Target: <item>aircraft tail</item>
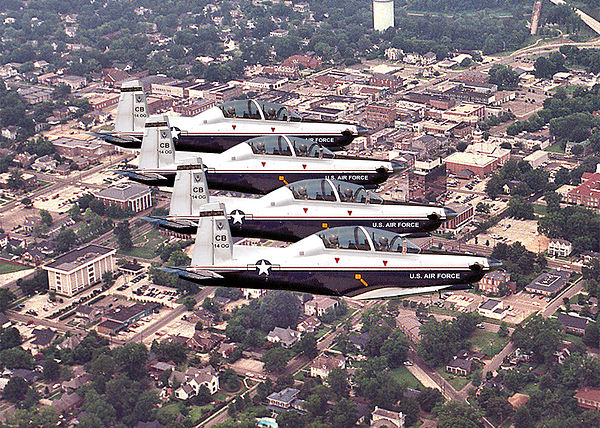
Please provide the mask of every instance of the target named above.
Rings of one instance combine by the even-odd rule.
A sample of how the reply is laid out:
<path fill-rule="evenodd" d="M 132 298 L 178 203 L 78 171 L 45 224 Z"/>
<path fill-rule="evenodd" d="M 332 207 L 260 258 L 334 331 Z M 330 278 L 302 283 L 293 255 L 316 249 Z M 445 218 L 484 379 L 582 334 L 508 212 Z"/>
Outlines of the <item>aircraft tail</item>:
<path fill-rule="evenodd" d="M 122 83 L 115 121 L 115 132 L 143 132 L 144 128 L 144 124 L 149 115 L 145 92 L 139 80 L 133 80 Z"/>
<path fill-rule="evenodd" d="M 138 167 L 142 170 L 147 169 L 157 169 L 159 170 L 171 168 L 175 168 L 175 152 L 168 116 L 164 115 L 153 115 L 147 119 L 144 125 L 144 134 L 140 154 Z"/>
<path fill-rule="evenodd" d="M 169 215 L 174 216 L 193 216 L 198 215 L 202 206 L 209 203 L 209 193 L 205 174 L 202 168 L 200 159 L 198 159 L 200 165 L 178 166 L 171 198 Z"/>
<path fill-rule="evenodd" d="M 199 217 L 198 226 L 192 258 L 192 266 L 210 266 L 231 260 L 233 256 L 233 242 L 227 217 L 225 211 L 225 207 L 223 203 L 208 203 L 199 208 Z"/>

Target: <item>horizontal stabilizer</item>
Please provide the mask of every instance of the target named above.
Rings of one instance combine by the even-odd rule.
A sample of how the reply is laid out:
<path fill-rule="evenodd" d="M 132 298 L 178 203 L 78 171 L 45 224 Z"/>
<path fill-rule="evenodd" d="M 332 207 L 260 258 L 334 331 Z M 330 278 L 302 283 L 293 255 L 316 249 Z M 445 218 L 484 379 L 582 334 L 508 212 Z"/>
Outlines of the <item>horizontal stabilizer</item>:
<path fill-rule="evenodd" d="M 191 280 L 200 280 L 219 279 L 223 279 L 223 276 L 215 272 L 208 270 L 190 270 L 189 268 L 181 267 L 162 267 L 158 269 L 168 273 L 176 274 L 183 278 L 187 278 Z"/>
<path fill-rule="evenodd" d="M 192 227 L 197 228 L 198 224 L 198 220 L 187 219 L 183 218 L 179 219 L 162 217 L 149 217 L 145 216 L 140 219 L 149 222 L 170 230 L 185 229 Z"/>
<path fill-rule="evenodd" d="M 139 182 L 149 182 L 162 181 L 167 180 L 167 177 L 159 173 L 151 172 L 144 172 L 142 173 L 135 170 L 114 170 L 110 171 Z"/>
<path fill-rule="evenodd" d="M 367 288 L 363 293 L 359 291 L 359 293 L 347 296 L 357 300 L 382 299 L 413 296 L 423 294 L 428 294 L 447 289 L 457 289 L 457 287 L 452 285 L 439 285 L 441 286 L 417 287 L 387 287 L 368 290 Z M 470 285 L 465 285 L 463 289 L 472 288 Z"/>
<path fill-rule="evenodd" d="M 94 132 L 89 134 L 92 135 L 103 140 L 108 143 L 118 146 L 126 148 L 139 148 L 142 142 L 141 138 L 136 137 L 131 135 L 125 135 L 123 134 L 119 135 L 107 132 L 99 133 Z"/>

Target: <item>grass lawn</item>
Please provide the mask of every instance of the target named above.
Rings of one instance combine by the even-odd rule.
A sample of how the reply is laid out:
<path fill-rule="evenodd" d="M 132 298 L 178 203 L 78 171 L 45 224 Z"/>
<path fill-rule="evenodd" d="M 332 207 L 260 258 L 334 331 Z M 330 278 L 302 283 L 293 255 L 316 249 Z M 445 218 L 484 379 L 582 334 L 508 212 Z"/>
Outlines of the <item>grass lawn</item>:
<path fill-rule="evenodd" d="M 446 372 L 445 367 L 440 367 L 436 370 L 442 377 L 450 383 L 455 390 L 459 391 L 467 385 L 470 381 L 470 377 L 457 376 L 451 373 Z"/>
<path fill-rule="evenodd" d="M 321 338 L 329 332 L 329 328 L 325 327 L 320 327 L 315 333 L 315 337 L 318 341 Z"/>
<path fill-rule="evenodd" d="M 204 406 L 193 406 L 191 409 L 189 414 L 190 418 L 194 424 L 207 417 L 214 409 L 214 405 L 209 404 Z"/>
<path fill-rule="evenodd" d="M 407 367 L 404 366 L 391 370 L 390 373 L 394 378 L 398 380 L 403 387 L 415 389 L 419 389 L 423 386 L 415 376 L 409 371 Z"/>
<path fill-rule="evenodd" d="M 135 229 L 132 231 L 134 247 L 127 251 L 119 250 L 118 253 L 128 256 L 138 257 L 148 259 L 152 259 L 158 255 L 157 250 L 167 239 L 156 230 L 152 229 L 141 235 L 135 233 Z"/>
<path fill-rule="evenodd" d="M 564 153 L 564 151 L 562 147 L 560 142 L 556 142 L 556 143 L 546 148 L 545 150 L 549 152 L 560 153 Z"/>
<path fill-rule="evenodd" d="M 1 263 L 0 261 L 0 274 L 3 274 L 12 273 L 24 270 L 31 269 L 31 267 L 15 264 L 2 261 Z"/>
<path fill-rule="evenodd" d="M 217 392 L 213 397 L 214 400 L 223 401 L 227 400 L 228 398 L 229 397 L 225 394 L 221 392 Z"/>
<path fill-rule="evenodd" d="M 486 331 L 488 330 L 477 329 L 472 335 L 469 340 L 471 347 L 483 353 L 488 357 L 492 357 L 499 353 L 504 348 L 508 342 L 508 337 L 500 338 L 497 333 Z"/>

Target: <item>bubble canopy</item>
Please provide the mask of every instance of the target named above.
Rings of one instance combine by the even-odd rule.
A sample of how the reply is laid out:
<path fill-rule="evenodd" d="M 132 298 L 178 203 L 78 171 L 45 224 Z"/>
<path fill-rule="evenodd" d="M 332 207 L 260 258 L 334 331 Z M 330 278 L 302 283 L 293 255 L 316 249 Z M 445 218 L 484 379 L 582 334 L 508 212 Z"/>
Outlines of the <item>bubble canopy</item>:
<path fill-rule="evenodd" d="M 265 155 L 291 156 L 317 158 L 334 158 L 335 154 L 328 149 L 313 141 L 296 137 L 291 137 L 279 135 L 271 135 L 267 136 L 262 136 L 251 139 L 245 142 L 251 147 L 254 154 Z"/>
<path fill-rule="evenodd" d="M 285 186 L 290 189 L 295 199 L 304 200 L 327 201 L 335 201 L 352 203 L 375 204 L 383 204 L 383 199 L 371 192 L 366 190 L 362 186 L 351 183 L 336 180 L 322 179 L 309 179 L 295 182 Z"/>
<path fill-rule="evenodd" d="M 355 226 L 348 226 L 329 229 L 318 233 L 326 249 L 343 249 L 352 250 L 375 251 L 399 253 L 410 253 L 417 254 L 422 252 L 420 247 L 401 235 L 391 232 L 383 230 L 365 227 Z"/>
<path fill-rule="evenodd" d="M 267 102 L 258 100 L 248 99 L 244 100 L 234 100 L 223 103 L 218 106 L 225 118 L 236 118 L 262 120 L 270 120 L 292 122 L 298 122 L 302 121 L 302 117 L 292 110 L 281 104 Z"/>

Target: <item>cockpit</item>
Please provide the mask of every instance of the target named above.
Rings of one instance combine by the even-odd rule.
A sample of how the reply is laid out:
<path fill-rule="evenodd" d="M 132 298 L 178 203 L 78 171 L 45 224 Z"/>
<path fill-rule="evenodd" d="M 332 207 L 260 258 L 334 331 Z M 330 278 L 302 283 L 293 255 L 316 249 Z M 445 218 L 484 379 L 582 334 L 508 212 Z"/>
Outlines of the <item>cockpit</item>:
<path fill-rule="evenodd" d="M 223 103 L 218 106 L 222 112 L 225 118 L 237 118 L 261 120 L 268 120 L 292 122 L 298 122 L 302 121 L 302 117 L 298 114 L 284 105 L 257 100 L 249 99 L 244 100 L 234 100 Z"/>
<path fill-rule="evenodd" d="M 273 136 L 263 136 L 254 138 L 246 142 L 251 148 L 254 154 L 265 155 L 292 156 L 300 157 L 323 158 L 334 158 L 335 154 L 326 148 L 312 141 L 296 137 L 292 137 L 272 135 Z"/>
<path fill-rule="evenodd" d="M 362 186 L 350 183 L 335 180 L 323 179 L 310 179 L 296 182 L 286 185 L 291 191 L 295 199 L 304 200 L 327 201 L 334 201 L 351 203 L 372 204 L 383 204 L 383 199 L 371 192 L 365 190 Z"/>
<path fill-rule="evenodd" d="M 318 233 L 317 234 L 321 239 L 326 249 L 341 249 L 371 251 L 418 254 L 422 252 L 420 247 L 403 236 L 387 231 L 372 228 L 356 226 L 348 226 L 329 229 Z"/>

